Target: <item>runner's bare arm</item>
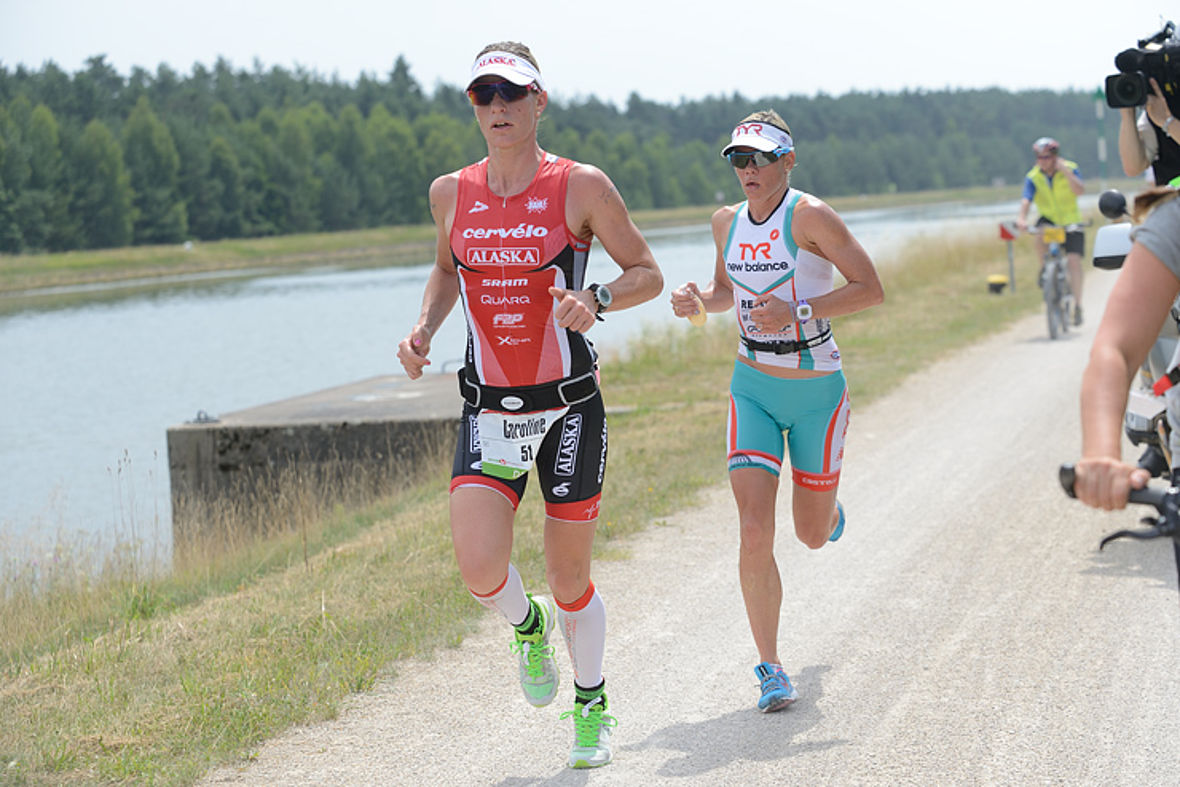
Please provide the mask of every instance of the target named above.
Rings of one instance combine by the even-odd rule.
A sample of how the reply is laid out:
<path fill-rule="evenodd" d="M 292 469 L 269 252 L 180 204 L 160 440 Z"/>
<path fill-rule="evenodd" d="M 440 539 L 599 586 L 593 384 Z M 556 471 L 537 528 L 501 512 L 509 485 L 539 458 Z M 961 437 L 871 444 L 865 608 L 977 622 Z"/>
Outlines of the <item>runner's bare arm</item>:
<path fill-rule="evenodd" d="M 792 234 L 797 245 L 832 262 L 847 283 L 826 294 L 808 301 L 816 318 L 829 318 L 859 312 L 884 301 L 883 287 L 871 259 L 837 213 L 822 200 L 811 196 L 801 198 L 793 211 Z"/>
<path fill-rule="evenodd" d="M 724 250 L 730 226 L 736 211 L 735 206 L 723 206 L 714 213 L 711 220 L 712 231 L 715 244 L 715 262 L 713 276 L 709 284 L 702 288 L 695 282 L 690 281 L 672 291 L 671 298 L 674 314 L 681 317 L 689 317 L 696 309 L 694 293 L 699 297 L 707 312 L 725 312 L 734 304 L 732 286 L 724 266 Z"/>
<path fill-rule="evenodd" d="M 420 377 L 425 366 L 430 365 L 428 358 L 432 339 L 456 302 L 459 292 L 458 274 L 451 258 L 449 235 L 457 196 L 458 178 L 456 172 L 437 178 L 430 187 L 430 208 L 437 229 L 436 259 L 424 291 L 420 316 L 408 335 L 399 343 L 397 356 L 411 380 Z"/>
<path fill-rule="evenodd" d="M 611 311 L 637 305 L 658 296 L 663 287 L 663 277 L 645 240 L 633 222 L 621 197 L 608 177 L 599 168 L 578 163 L 571 171 L 568 185 L 566 214 L 568 226 L 581 238 L 597 237 L 609 255 L 623 271 L 614 281 L 603 282 L 609 289 L 613 298 Z M 586 292 L 586 305 L 593 311 L 595 306 L 592 295 Z"/>

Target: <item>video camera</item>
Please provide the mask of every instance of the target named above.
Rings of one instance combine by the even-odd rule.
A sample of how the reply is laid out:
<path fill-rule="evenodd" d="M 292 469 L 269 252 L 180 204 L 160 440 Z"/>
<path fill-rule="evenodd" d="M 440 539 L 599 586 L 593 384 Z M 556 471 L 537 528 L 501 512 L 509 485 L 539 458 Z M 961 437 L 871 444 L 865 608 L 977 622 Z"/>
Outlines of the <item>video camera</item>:
<path fill-rule="evenodd" d="M 1142 106 L 1153 92 L 1148 79 L 1154 76 L 1170 105 L 1180 98 L 1180 38 L 1176 37 L 1173 23 L 1169 20 L 1160 31 L 1149 38 L 1138 41 L 1138 47 L 1125 50 L 1115 57 L 1115 64 L 1120 73 L 1108 76 L 1105 81 L 1105 92 L 1108 105 L 1113 108 Z"/>

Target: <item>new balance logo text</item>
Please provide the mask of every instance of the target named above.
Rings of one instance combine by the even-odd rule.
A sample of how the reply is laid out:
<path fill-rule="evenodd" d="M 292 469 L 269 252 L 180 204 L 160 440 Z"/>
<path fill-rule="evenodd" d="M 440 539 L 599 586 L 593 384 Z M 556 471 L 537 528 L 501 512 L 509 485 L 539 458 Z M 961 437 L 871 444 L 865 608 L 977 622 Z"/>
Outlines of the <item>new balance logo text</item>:
<path fill-rule="evenodd" d="M 789 271 L 792 268 L 790 262 L 782 261 L 784 262 L 726 262 L 726 270 L 736 273 L 743 272 Z"/>

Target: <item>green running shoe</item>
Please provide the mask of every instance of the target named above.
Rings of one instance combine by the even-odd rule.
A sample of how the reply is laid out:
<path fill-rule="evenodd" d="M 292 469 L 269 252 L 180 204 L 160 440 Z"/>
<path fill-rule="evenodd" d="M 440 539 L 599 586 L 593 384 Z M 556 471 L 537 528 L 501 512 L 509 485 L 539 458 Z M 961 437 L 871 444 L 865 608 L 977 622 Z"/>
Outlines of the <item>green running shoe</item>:
<path fill-rule="evenodd" d="M 521 687 L 527 701 L 538 708 L 547 705 L 555 698 L 559 684 L 559 676 L 554 655 L 554 647 L 548 643 L 556 618 L 556 609 L 553 601 L 547 597 L 530 595 L 530 601 L 538 617 L 538 625 L 531 634 L 526 635 L 516 632 L 512 649 L 518 656 Z"/>
<path fill-rule="evenodd" d="M 607 696 L 603 693 L 588 702 L 576 701 L 574 710 L 562 714 L 560 719 L 573 718 L 575 729 L 575 742 L 568 759 L 568 767 L 577 769 L 599 767 L 609 763 L 613 757 L 610 743 L 611 729 L 616 726 L 617 720 L 606 712 L 608 709 Z"/>

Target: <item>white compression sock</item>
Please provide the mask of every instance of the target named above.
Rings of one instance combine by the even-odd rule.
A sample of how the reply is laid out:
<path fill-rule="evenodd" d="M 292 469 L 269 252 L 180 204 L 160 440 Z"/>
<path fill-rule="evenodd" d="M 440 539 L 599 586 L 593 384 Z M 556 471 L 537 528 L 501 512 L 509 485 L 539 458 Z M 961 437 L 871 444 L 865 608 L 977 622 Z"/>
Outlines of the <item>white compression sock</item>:
<path fill-rule="evenodd" d="M 488 596 L 479 595 L 468 589 L 472 596 L 480 603 L 486 607 L 497 610 L 513 625 L 518 625 L 526 619 L 530 610 L 530 604 L 529 599 L 524 590 L 522 580 L 515 566 L 510 563 L 507 577 L 500 587 Z"/>
<path fill-rule="evenodd" d="M 567 645 L 574 670 L 576 684 L 584 688 L 593 688 L 603 681 L 602 670 L 605 641 L 605 606 L 601 597 L 591 582 L 587 593 L 573 605 L 568 607 L 558 602 L 558 619 Z"/>

